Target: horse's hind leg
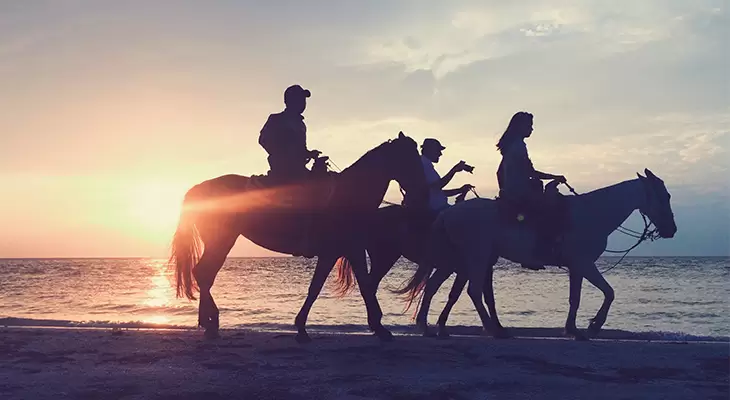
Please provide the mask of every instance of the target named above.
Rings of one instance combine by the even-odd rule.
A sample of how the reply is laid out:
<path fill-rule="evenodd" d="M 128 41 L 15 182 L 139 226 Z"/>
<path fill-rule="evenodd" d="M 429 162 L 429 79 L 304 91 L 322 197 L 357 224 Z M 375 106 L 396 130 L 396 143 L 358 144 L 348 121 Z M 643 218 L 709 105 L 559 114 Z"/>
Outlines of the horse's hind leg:
<path fill-rule="evenodd" d="M 492 324 L 489 315 L 482 299 L 484 288 L 484 281 L 487 275 L 483 260 L 473 259 L 467 263 L 467 271 L 469 271 L 469 285 L 467 291 L 478 313 L 482 323 L 483 329 L 488 332 L 490 331 Z"/>
<path fill-rule="evenodd" d="M 373 287 L 376 292 L 380 283 L 386 274 L 389 272 L 401 255 L 397 246 L 393 246 L 385 243 L 383 244 L 375 245 L 368 247 L 368 253 L 370 257 L 371 268 L 369 273 Z"/>
<path fill-rule="evenodd" d="M 297 343 L 306 343 L 311 341 L 311 339 L 306 331 L 306 322 L 310 311 L 314 303 L 321 291 L 324 284 L 336 261 L 337 257 L 329 255 L 327 256 L 319 256 L 314 274 L 308 290 L 307 296 L 303 305 L 295 319 L 295 325 L 298 332 L 296 336 Z"/>
<path fill-rule="evenodd" d="M 447 278 L 451 275 L 452 271 L 447 269 L 442 268 L 436 270 L 428 280 L 426 284 L 420 308 L 416 320 L 417 326 L 421 331 L 423 335 L 429 337 L 433 335 L 428 328 L 427 318 L 431 302 L 440 287 Z"/>
<path fill-rule="evenodd" d="M 237 235 L 232 232 L 226 235 L 220 234 L 206 238 L 204 234 L 201 234 L 205 248 L 203 254 L 192 272 L 200 289 L 199 316 L 199 325 L 205 329 L 205 338 L 215 338 L 219 337 L 219 311 L 210 292 L 218 272 L 222 267 L 228 254 L 235 243 Z"/>
<path fill-rule="evenodd" d="M 454 305 L 455 305 L 468 281 L 465 274 L 457 274 L 455 281 L 449 294 L 447 302 L 438 319 L 438 337 L 445 338 L 449 337 L 446 327 L 447 319 Z"/>
<path fill-rule="evenodd" d="M 596 287 L 604 293 L 604 300 L 599 310 L 596 315 L 591 321 L 588 328 L 589 335 L 596 336 L 600 331 L 606 321 L 609 310 L 614 298 L 614 290 L 598 270 L 594 263 L 582 270 L 584 277 Z"/>
<path fill-rule="evenodd" d="M 486 272 L 484 283 L 484 300 L 487 305 L 491 319 L 491 326 L 490 331 L 495 338 L 506 338 L 510 337 L 509 333 L 499 322 L 497 313 L 493 285 L 494 266 L 496 263 L 496 258 L 490 262 Z"/>

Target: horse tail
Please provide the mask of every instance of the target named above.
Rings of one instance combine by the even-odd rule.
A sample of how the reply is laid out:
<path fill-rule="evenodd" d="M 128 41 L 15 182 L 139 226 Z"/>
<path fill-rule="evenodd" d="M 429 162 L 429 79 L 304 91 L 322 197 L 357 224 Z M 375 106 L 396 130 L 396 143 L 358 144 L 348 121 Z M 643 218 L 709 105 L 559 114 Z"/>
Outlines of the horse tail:
<path fill-rule="evenodd" d="M 342 297 L 349 293 L 354 288 L 355 280 L 354 271 L 351 264 L 348 259 L 344 257 L 340 257 L 337 261 L 335 265 L 337 269 L 337 277 L 335 283 L 335 296 Z"/>
<path fill-rule="evenodd" d="M 428 279 L 430 276 L 433 269 L 433 264 L 429 262 L 420 262 L 417 270 L 405 287 L 396 290 L 392 290 L 393 293 L 402 295 L 407 294 L 404 300 L 408 303 L 405 309 L 406 312 L 410 308 L 412 304 L 419 296 L 424 289 Z"/>
<path fill-rule="evenodd" d="M 176 295 L 178 298 L 184 296 L 191 300 L 195 300 L 194 292 L 198 290 L 198 286 L 194 279 L 192 270 L 200 259 L 202 243 L 199 232 L 195 225 L 195 214 L 189 205 L 189 191 L 184 200 L 179 223 L 173 238 L 171 249 L 170 265 L 174 265 L 176 282 Z"/>

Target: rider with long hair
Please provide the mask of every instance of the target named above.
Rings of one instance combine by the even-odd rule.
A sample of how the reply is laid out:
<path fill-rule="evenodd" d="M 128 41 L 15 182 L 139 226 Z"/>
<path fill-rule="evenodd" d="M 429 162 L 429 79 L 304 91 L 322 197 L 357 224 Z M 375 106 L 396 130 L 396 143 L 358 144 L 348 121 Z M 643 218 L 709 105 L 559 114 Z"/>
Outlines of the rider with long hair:
<path fill-rule="evenodd" d="M 533 115 L 527 112 L 521 111 L 513 115 L 507 128 L 499 140 L 496 146 L 502 155 L 502 159 L 497 172 L 497 177 L 500 190 L 499 197 L 508 201 L 513 204 L 526 210 L 543 221 L 539 230 L 540 238 L 536 251 L 539 257 L 544 255 L 545 247 L 554 236 L 556 221 L 552 218 L 555 213 L 551 210 L 544 192 L 542 180 L 554 180 L 564 184 L 566 180 L 564 176 L 551 174 L 539 171 L 535 169 L 529 157 L 526 144 L 524 140 L 530 137 L 533 131 Z M 543 266 L 526 266 L 535 269 Z"/>

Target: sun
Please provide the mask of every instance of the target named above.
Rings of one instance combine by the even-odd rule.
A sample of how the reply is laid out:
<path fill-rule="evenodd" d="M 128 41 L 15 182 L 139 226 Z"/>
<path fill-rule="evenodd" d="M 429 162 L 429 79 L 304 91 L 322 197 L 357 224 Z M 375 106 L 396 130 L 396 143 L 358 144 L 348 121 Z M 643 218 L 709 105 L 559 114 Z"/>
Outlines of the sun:
<path fill-rule="evenodd" d="M 134 185 L 129 192 L 128 203 L 128 214 L 132 221 L 127 221 L 146 232 L 148 237 L 159 237 L 159 235 L 169 236 L 174 231 L 178 221 L 185 189 L 169 183 L 155 182 L 147 182 Z"/>

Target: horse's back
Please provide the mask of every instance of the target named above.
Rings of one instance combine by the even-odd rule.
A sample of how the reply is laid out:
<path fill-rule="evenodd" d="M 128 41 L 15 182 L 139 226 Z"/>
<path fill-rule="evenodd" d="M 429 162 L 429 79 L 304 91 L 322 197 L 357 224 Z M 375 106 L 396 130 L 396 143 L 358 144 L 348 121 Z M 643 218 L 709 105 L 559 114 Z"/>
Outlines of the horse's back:
<path fill-rule="evenodd" d="M 436 227 L 440 223 L 452 242 L 460 247 L 467 248 L 475 248 L 485 243 L 491 236 L 497 220 L 497 209 L 495 200 L 483 198 L 476 198 L 461 202 L 450 207 L 441 212 L 437 218 Z"/>

